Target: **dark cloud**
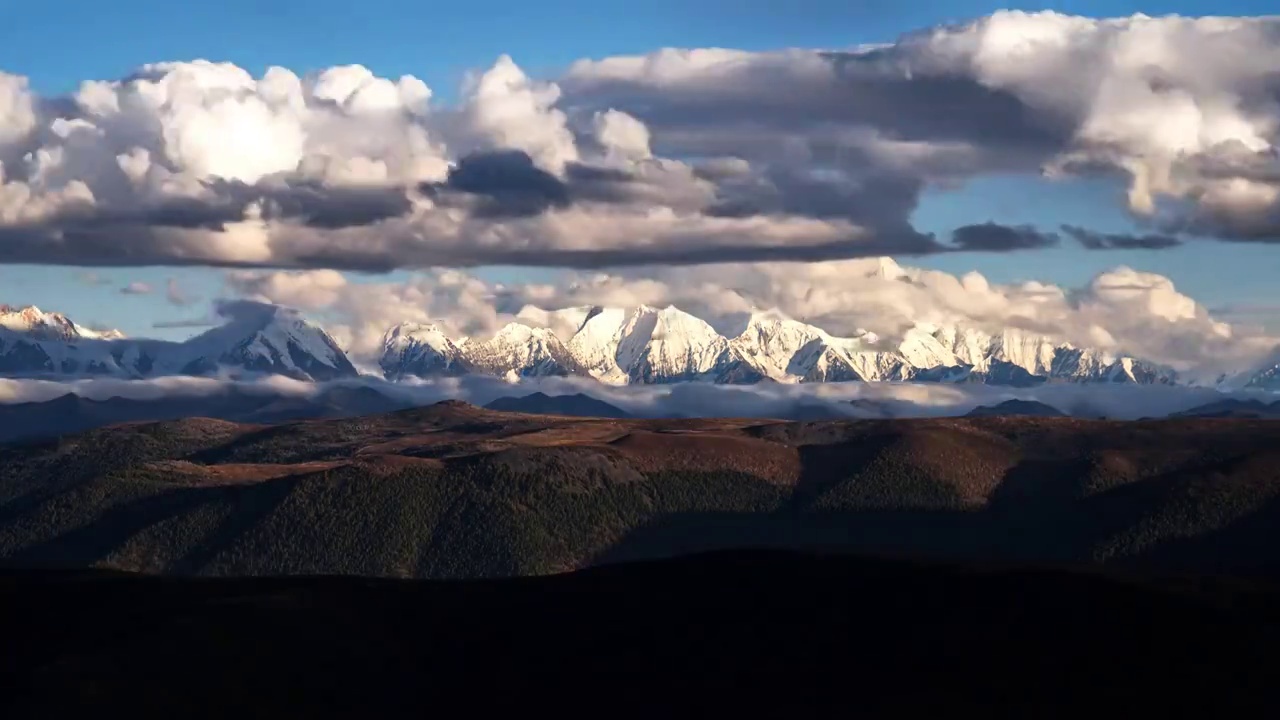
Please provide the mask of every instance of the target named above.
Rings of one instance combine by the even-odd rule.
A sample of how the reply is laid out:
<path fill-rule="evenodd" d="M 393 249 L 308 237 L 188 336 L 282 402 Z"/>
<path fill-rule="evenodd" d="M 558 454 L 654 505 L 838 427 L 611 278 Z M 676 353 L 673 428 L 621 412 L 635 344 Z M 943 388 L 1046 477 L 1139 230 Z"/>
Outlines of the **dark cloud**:
<path fill-rule="evenodd" d="M 1146 234 L 1142 235 L 1107 233 L 1102 233 L 1071 225 L 1062 225 L 1062 231 L 1086 248 L 1092 250 L 1124 250 L 1145 249 L 1152 250 L 1165 249 L 1181 245 L 1182 241 L 1175 236 L 1163 234 Z"/>
<path fill-rule="evenodd" d="M 172 199 L 126 211 L 108 212 L 98 211 L 93 214 L 93 223 L 141 224 L 164 227 L 222 230 L 228 223 L 243 221 L 252 207 L 261 219 L 269 221 L 289 221 L 316 228 L 331 229 L 366 226 L 390 218 L 401 216 L 410 211 L 411 203 L 405 188 L 391 186 L 357 187 L 330 187 L 303 180 L 288 181 L 271 179 L 255 184 L 221 180 L 205 183 L 210 192 L 208 198 Z"/>
<path fill-rule="evenodd" d="M 450 256 L 460 266 L 475 266 L 487 264 L 520 265 L 590 269 L 613 268 L 637 265 L 690 265 L 747 262 L 817 262 L 846 259 L 880 257 L 888 255 L 907 256 L 927 255 L 949 251 L 931 236 L 912 233 L 908 237 L 860 238 L 818 244 L 742 246 L 705 245 L 705 235 L 669 235 L 671 246 L 651 249 L 631 248 L 588 250 L 549 249 L 532 252 L 487 253 L 482 257 Z"/>
<path fill-rule="evenodd" d="M 207 318 L 191 318 L 168 321 L 157 321 L 152 323 L 152 327 L 158 329 L 194 328 L 211 327 L 221 323 Z"/>
<path fill-rule="evenodd" d="M 1214 315 L 1232 315 L 1236 316 L 1261 315 L 1272 315 L 1280 317 L 1280 304 L 1258 304 L 1234 303 L 1215 307 L 1210 309 L 1209 312 Z"/>
<path fill-rule="evenodd" d="M 1171 218 L 1162 218 L 1160 224 L 1164 231 L 1230 242 L 1271 244 L 1280 242 L 1280 203 L 1261 205 L 1250 203 L 1227 203 L 1219 205 L 1185 203 L 1178 203 L 1183 211 Z"/>
<path fill-rule="evenodd" d="M 654 161 L 639 163 L 628 169 L 577 162 L 566 163 L 563 179 L 538 167 L 527 153 L 516 149 L 473 153 L 462 158 L 451 171 L 446 182 L 422 185 L 422 190 L 439 202 L 450 204 L 460 195 L 479 200 L 468 205 L 473 217 L 498 221 L 509 218 L 527 217 L 576 204 L 676 206 L 697 209 L 698 189 L 689 187 L 697 180 L 691 172 L 676 170 L 685 166 Z"/>
<path fill-rule="evenodd" d="M 675 153 L 702 149 L 689 145 L 704 133 L 720 132 L 731 138 L 737 131 L 767 131 L 778 140 L 786 136 L 812 137 L 834 127 L 866 127 L 888 132 L 902 141 L 957 142 L 990 147 L 995 155 L 1011 158 L 1010 149 L 1024 156 L 1018 164 L 1033 169 L 1038 160 L 1068 145 L 1073 129 L 1069 123 L 1034 114 L 1016 95 L 983 84 L 957 67 L 944 72 L 921 66 L 914 57 L 919 46 L 911 45 L 868 52 L 792 52 L 748 56 L 710 72 L 669 81 L 593 73 L 588 66 L 580 66 L 562 82 L 575 102 L 600 109 L 614 108 L 637 115 L 649 125 L 657 148 Z M 669 51 L 673 68 L 680 64 L 679 51 Z"/>
<path fill-rule="evenodd" d="M 1054 233 L 1045 233 L 1030 226 L 1006 226 L 991 222 L 980 224 L 964 226 L 952 231 L 951 240 L 957 250 L 1002 252 L 1029 249 L 1040 249 L 1055 246 L 1059 243 L 1059 237 Z"/>
<path fill-rule="evenodd" d="M 264 322 L 272 318 L 281 309 L 278 305 L 243 299 L 231 299 L 221 298 L 214 301 L 213 306 L 213 311 L 215 315 L 228 321 L 260 321 Z"/>
<path fill-rule="evenodd" d="M 551 208 L 568 206 L 570 199 L 570 191 L 567 185 L 554 175 L 536 166 L 529 154 L 517 149 L 474 153 L 463 157 L 450 172 L 446 182 L 424 186 L 429 191 L 450 190 L 484 198 L 473 210 L 478 216 L 496 218 L 535 215 Z"/>
<path fill-rule="evenodd" d="M 406 264 L 445 267 L 472 267 L 495 265 L 581 269 L 585 270 L 640 265 L 690 265 L 733 262 L 810 262 L 891 255 L 916 256 L 949 251 L 931 236 L 911 232 L 905 237 L 883 236 L 855 237 L 816 243 L 744 244 L 731 231 L 676 231 L 663 234 L 662 242 L 651 247 L 632 246 L 573 249 L 550 246 L 521 247 L 484 247 L 465 243 L 436 248 L 412 261 L 404 257 L 372 256 L 359 249 L 329 249 L 298 258 L 297 266 L 354 269 L 366 272 L 388 272 Z M 244 264 L 236 267 L 268 267 L 264 265 Z"/>
<path fill-rule="evenodd" d="M 1260 151 L 1251 150 L 1238 140 L 1230 140 L 1214 146 L 1209 152 L 1189 158 L 1187 162 L 1203 177 L 1218 179 L 1243 179 L 1258 183 L 1280 185 L 1280 150 L 1273 148 Z"/>

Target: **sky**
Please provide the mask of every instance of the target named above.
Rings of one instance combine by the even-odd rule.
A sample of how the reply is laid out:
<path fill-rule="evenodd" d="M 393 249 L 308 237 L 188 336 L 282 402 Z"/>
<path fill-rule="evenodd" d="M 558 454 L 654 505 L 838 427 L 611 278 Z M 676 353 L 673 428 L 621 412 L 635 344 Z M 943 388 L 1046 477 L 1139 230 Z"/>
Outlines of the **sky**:
<path fill-rule="evenodd" d="M 846 200 L 859 208 L 846 214 L 816 207 L 822 194 L 796 180 L 804 163 L 786 165 L 747 132 L 722 143 L 717 127 L 735 128 L 755 112 L 777 114 L 768 143 L 791 133 L 814 148 L 827 127 L 804 121 L 806 100 L 837 123 L 861 112 L 857 93 L 822 106 L 822 92 L 791 91 L 764 53 L 783 49 L 850 50 L 948 23 L 965 23 L 1007 8 L 1104 18 L 1148 14 L 1257 16 L 1272 8 L 1258 1 L 990 3 L 971 0 L 888 2 L 717 0 L 632 3 L 520 2 L 445 3 L 229 0 L 202 4 L 133 0 L 105 3 L 72 0 L 54 5 L 0 0 L 0 71 L 27 78 L 26 92 L 44 99 L 67 98 L 89 80 L 120 81 L 144 64 L 201 59 L 234 64 L 256 79 L 275 65 L 307 78 L 339 65 L 360 64 L 380 78 L 418 77 L 430 90 L 430 104 L 447 118 L 421 121 L 449 147 L 437 157 L 415 148 L 413 170 L 388 170 L 387 182 L 423 181 L 466 154 L 518 149 L 532 159 L 536 172 L 571 181 L 574 164 L 608 164 L 586 148 L 607 145 L 608 163 L 633 162 L 631 124 L 617 123 L 608 144 L 599 124 L 592 139 L 575 129 L 571 138 L 548 116 L 617 107 L 646 125 L 643 155 L 687 164 L 651 182 L 663 205 L 684 213 L 702 163 L 727 146 L 726 155 L 749 153 L 753 179 L 767 178 L 774 194 L 737 197 L 757 219 L 787 214 L 786 225 L 725 225 L 723 211 L 672 231 L 602 219 L 591 232 L 502 220 L 450 232 L 462 245 L 507 244 L 495 251 L 451 248 L 441 255 L 413 255 L 413 239 L 366 258 L 358 235 L 317 234 L 313 243 L 355 243 L 337 250 L 249 258 L 261 270 L 236 270 L 242 250 L 184 228 L 180 237 L 150 219 L 84 245 L 58 239 L 68 226 L 63 206 L 7 222 L 28 232 L 0 257 L 0 302 L 59 310 L 86 324 L 119 328 L 127 334 L 178 339 L 202 330 L 193 321 L 210 319 L 210 301 L 251 288 L 272 302 L 298 298 L 261 292 L 265 282 L 228 281 L 228 273 L 336 269 L 348 284 L 385 286 L 421 280 L 424 260 L 440 257 L 489 286 L 554 283 L 564 275 L 554 258 L 567 257 L 579 275 L 603 270 L 634 278 L 638 267 L 659 267 L 697 242 L 709 245 L 700 262 L 754 261 L 763 246 L 826 241 L 850 227 L 869 230 L 901 264 L 960 276 L 976 270 L 992 283 L 1038 282 L 1079 289 L 1110 268 L 1125 266 L 1162 276 L 1222 320 L 1275 326 L 1279 312 L 1280 247 L 1258 216 L 1277 217 L 1275 203 L 1240 220 L 1240 199 L 1200 175 L 1163 192 L 1195 210 L 1172 220 L 1136 211 L 1132 196 L 1135 163 L 1147 171 L 1180 158 L 1221 160 L 1211 143 L 1243 137 L 1251 152 L 1275 134 L 1280 111 L 1234 106 L 1252 87 L 1222 61 L 1211 76 L 1197 71 L 1192 57 L 1152 57 L 1195 94 L 1196 147 L 1187 144 L 1181 124 L 1145 132 L 1152 118 L 1126 106 L 1061 109 L 1037 93 L 1059 81 L 1068 95 L 1072 71 L 1046 65 L 1042 79 L 1019 76 L 1016 58 L 977 67 L 975 82 L 995 94 L 1007 91 L 1040 116 L 1014 128 L 1009 106 L 991 101 L 989 121 L 968 123 L 960 108 L 953 128 L 941 106 L 887 105 L 903 119 L 873 117 L 879 137 L 853 141 L 858 156 L 839 169 L 864 185 Z M 239 147 L 249 121 L 213 113 L 207 126 L 174 112 L 147 160 L 199 183 L 219 179 L 259 184 L 287 136 L 266 134 L 262 144 Z M 741 116 L 719 114 L 662 78 L 621 77 L 578 61 L 654 53 L 663 48 L 726 48 L 757 53 L 758 79 L 723 103 L 743 102 Z M 1177 235 L 1178 244 L 1160 249 L 1090 250 L 1064 236 L 1051 247 L 980 246 L 963 252 L 909 252 L 930 234 L 944 240 L 957 228 L 986 223 L 1062 234 L 1062 225 L 1122 236 Z M 92 189 L 94 212 L 136 212 L 142 190 L 115 195 L 89 160 L 60 165 Z M 511 92 L 500 97 L 467 91 L 505 55 L 519 67 Z M 53 199 L 69 185 L 15 171 L 33 136 L 12 144 L 5 175 Z M 1080 156 L 1100 170 L 1047 181 L 1037 170 L 1044 161 Z M 120 113 L 115 124 L 98 124 L 111 142 L 149 125 Z M 332 126 L 349 137 L 406 132 L 401 126 Z M 1046 139 L 1046 124 L 1073 117 L 1072 140 Z M 456 186 L 445 176 L 438 189 L 508 202 L 510 196 Z M 73 143 L 50 136 L 54 115 L 40 117 L 44 148 Z M 877 188 L 918 178 L 923 186 L 892 195 Z M 930 48 L 910 57 L 922 69 L 947 48 Z M 335 209 L 366 201 L 343 195 L 322 197 Z M 347 192 L 352 182 L 325 177 L 324 192 Z M 807 60 L 794 58 L 786 77 L 808 77 Z M 538 101 L 539 83 L 556 83 L 556 100 Z M 401 146 L 357 149 L 368 156 L 407 152 Z M 307 310 L 338 315 L 352 312 L 314 301 Z M 746 187 L 716 180 L 717 199 Z M 4 101 L 0 93 L 0 163 L 6 139 Z M 535 260 L 523 242 L 524 232 L 537 235 Z M 802 265 L 816 256 L 795 253 L 779 259 Z M 598 199 L 586 181 L 571 192 Z M 898 139 L 920 142 L 919 149 L 887 144 Z M 1020 136 L 1045 148 L 1012 147 Z M 785 168 L 792 189 L 769 172 Z M 1004 53 L 1019 27 L 1000 36 Z M 1240 117 L 1260 124 L 1241 131 Z"/>

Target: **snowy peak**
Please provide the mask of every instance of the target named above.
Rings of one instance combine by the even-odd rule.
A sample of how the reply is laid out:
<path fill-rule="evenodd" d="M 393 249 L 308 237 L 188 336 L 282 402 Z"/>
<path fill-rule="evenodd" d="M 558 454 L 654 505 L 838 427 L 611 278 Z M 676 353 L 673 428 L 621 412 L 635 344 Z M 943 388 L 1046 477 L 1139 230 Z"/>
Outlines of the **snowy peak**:
<path fill-rule="evenodd" d="M 908 332 L 902 350 L 911 365 L 923 372 L 911 372 L 912 378 L 918 380 L 934 380 L 939 377 L 960 378 L 959 369 L 967 369 L 962 381 L 1017 386 L 1026 386 L 1050 380 L 1085 383 L 1104 382 L 1150 384 L 1166 384 L 1175 382 L 1177 375 L 1173 370 L 1135 359 L 1093 349 L 1083 349 L 1017 328 L 1006 328 L 992 335 L 977 329 L 951 326 L 935 327 L 921 325 Z M 925 336 L 930 335 L 955 361 L 940 355 Z"/>
<path fill-rule="evenodd" d="M 597 307 L 590 308 L 580 328 L 567 344 L 569 351 L 590 376 L 610 384 L 625 384 L 628 378 L 618 365 L 617 355 L 622 329 L 628 320 L 628 312 L 622 308 Z"/>
<path fill-rule="evenodd" d="M 34 305 L 18 308 L 0 304 L 0 373 L 13 376 L 74 375 L 113 375 L 136 376 L 149 369 L 150 359 L 123 341 L 124 335 L 117 330 L 97 331 L 78 325 L 60 313 L 43 311 Z"/>
<path fill-rule="evenodd" d="M 465 345 L 465 356 L 470 365 L 487 373 L 510 378 L 585 375 L 587 371 L 577 361 L 556 334 L 549 328 L 531 327 L 522 323 L 512 322 L 500 329 L 493 338 L 483 342 L 470 342 Z"/>
<path fill-rule="evenodd" d="M 449 341 L 437 329 L 394 329 L 389 333 L 383 362 L 389 378 L 401 374 L 432 375 L 464 366 L 451 359 L 461 356 L 470 370 L 511 378 L 545 375 L 580 375 L 613 384 L 648 384 L 699 381 L 729 384 L 866 381 L 966 382 L 1025 387 L 1049 381 L 1128 383 L 1169 383 L 1176 377 L 1170 372 L 1136 360 L 1072 347 L 1013 327 L 991 335 L 977 328 L 920 324 L 907 330 L 896 344 L 881 349 L 878 337 L 861 331 L 855 337 L 841 338 L 772 310 L 753 312 L 732 340 L 719 335 L 707 322 L 677 308 L 642 305 L 633 309 L 594 307 L 545 312 L 523 309 L 520 314 L 539 326 L 512 322 L 487 341 Z M 419 368 L 404 356 L 405 337 L 416 333 L 435 351 Z M 547 324 L 556 314 L 581 325 L 565 343 Z M 874 271 L 892 272 L 893 267 L 881 264 Z"/>
<path fill-rule="evenodd" d="M 400 379 L 407 376 L 428 377 L 442 375 L 457 375 L 466 372 L 468 368 L 463 358 L 461 349 L 433 323 L 404 323 L 389 329 L 382 339 L 382 352 L 379 359 L 379 364 L 388 379 Z"/>
<path fill-rule="evenodd" d="M 918 368 L 950 367 L 962 364 L 956 354 L 943 344 L 935 335 L 937 331 L 927 326 L 918 326 L 907 330 L 898 348 L 899 353 L 908 365 Z"/>
<path fill-rule="evenodd" d="M 51 340 L 68 342 L 83 339 L 108 340 L 120 339 L 125 336 L 117 330 L 96 331 L 76 324 L 59 312 L 45 312 L 35 306 L 27 306 L 20 308 L 0 304 L 0 328 L 22 334 L 32 340 Z"/>
<path fill-rule="evenodd" d="M 1280 391 L 1280 346 L 1276 346 L 1266 359 L 1256 366 L 1245 371 L 1223 376 L 1218 383 L 1231 389 L 1244 388 L 1273 391 Z"/>
<path fill-rule="evenodd" d="M 252 302 L 238 301 L 222 304 L 218 309 L 227 322 L 177 346 L 173 352 L 166 353 L 163 363 L 167 370 L 184 374 L 211 374 L 225 368 L 284 375 L 300 379 L 325 380 L 358 375 L 343 351 L 326 331 L 305 319 L 296 310 Z"/>
<path fill-rule="evenodd" d="M 718 360 L 729 344 L 706 322 L 673 306 L 658 309 L 648 306 L 639 306 L 620 330 L 615 357 L 617 365 L 632 382 L 659 383 L 698 379 L 715 368 Z"/>
<path fill-rule="evenodd" d="M 861 380 L 849 356 L 860 349 L 860 340 L 853 338 L 835 338 L 818 328 L 789 318 L 776 311 L 753 312 L 742 333 L 729 341 L 729 353 L 722 363 L 721 374 L 731 373 L 735 377 L 743 377 L 747 374 L 734 366 L 736 362 L 746 363 L 761 376 L 780 382 L 814 382 L 831 381 L 836 377 L 848 380 Z"/>

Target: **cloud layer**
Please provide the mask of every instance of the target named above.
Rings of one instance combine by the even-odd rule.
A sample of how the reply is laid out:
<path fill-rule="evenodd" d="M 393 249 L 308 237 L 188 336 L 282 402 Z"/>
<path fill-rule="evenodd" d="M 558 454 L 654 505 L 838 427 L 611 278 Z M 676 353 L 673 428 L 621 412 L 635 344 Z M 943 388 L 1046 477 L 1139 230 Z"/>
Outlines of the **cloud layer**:
<path fill-rule="evenodd" d="M 339 66 L 303 77 L 276 66 L 258 77 L 232 65 L 200 61 L 149 65 L 118 81 L 86 81 L 72 97 L 39 97 L 20 76 L 0 73 L 0 261 L 98 265 L 179 264 L 368 270 L 506 264 L 580 267 L 805 260 L 945 252 L 1031 250 L 1058 242 L 1059 233 L 999 226 L 980 218 L 945 239 L 921 233 L 910 222 L 923 191 L 994 173 L 1112 176 L 1127 185 L 1126 206 L 1149 230 L 1132 237 L 1072 228 L 1063 231 L 1087 248 L 1163 248 L 1190 234 L 1264 243 L 1280 240 L 1280 73 L 1280 19 L 1136 17 L 1099 21 L 1048 13 L 1003 12 L 967 24 L 927 29 L 882 46 L 840 51 L 800 49 L 761 53 L 721 49 L 664 49 L 648 55 L 579 61 L 554 82 L 530 78 L 507 56 L 467 80 L 457 104 L 434 104 L 431 89 L 415 77 L 380 78 L 361 66 Z"/>
<path fill-rule="evenodd" d="M 308 383 L 275 376 L 249 381 L 186 377 L 170 377 L 142 380 L 87 379 L 67 382 L 0 379 L 0 403 L 46 401 L 71 393 L 99 401 L 115 397 L 145 400 L 206 397 L 231 391 L 285 397 L 310 397 L 337 387 L 367 386 L 400 401 L 422 406 L 448 399 L 459 399 L 482 405 L 502 397 L 542 392 L 552 395 L 586 393 L 639 417 L 755 417 L 762 418 L 815 417 L 930 417 L 962 415 L 981 405 L 994 405 L 1009 399 L 1038 400 L 1074 416 L 1124 419 L 1164 416 L 1228 397 L 1272 399 L 1257 393 L 1220 393 L 1212 389 L 1153 386 L 1107 386 L 1053 385 L 1021 390 L 974 385 L 851 383 L 804 385 L 725 386 L 693 383 L 673 386 L 608 386 L 579 378 L 546 378 L 513 384 L 494 378 L 475 376 L 410 383 L 392 383 L 371 378 L 328 383 Z"/>

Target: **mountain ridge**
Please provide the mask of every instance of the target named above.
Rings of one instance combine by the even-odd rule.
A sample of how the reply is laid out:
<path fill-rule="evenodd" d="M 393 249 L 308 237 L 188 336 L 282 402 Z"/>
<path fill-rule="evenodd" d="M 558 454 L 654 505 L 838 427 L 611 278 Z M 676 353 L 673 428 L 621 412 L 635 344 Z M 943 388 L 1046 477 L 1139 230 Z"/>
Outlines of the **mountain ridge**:
<path fill-rule="evenodd" d="M 1280 488 L 1275 475 L 1280 426 L 1271 420 L 1188 418 L 1132 422 L 1055 417 L 981 417 L 898 420 L 618 419 L 499 412 L 453 401 L 377 414 L 266 425 L 195 418 L 121 424 L 39 442 L 0 445 L 0 495 L 7 513 L 0 525 L 0 564 L 15 567 L 91 567 L 201 575 L 332 573 L 446 578 L 531 575 L 702 551 L 751 547 L 821 548 L 927 557 L 1085 565 L 1173 572 L 1220 572 L 1280 577 L 1275 551 Z"/>

